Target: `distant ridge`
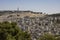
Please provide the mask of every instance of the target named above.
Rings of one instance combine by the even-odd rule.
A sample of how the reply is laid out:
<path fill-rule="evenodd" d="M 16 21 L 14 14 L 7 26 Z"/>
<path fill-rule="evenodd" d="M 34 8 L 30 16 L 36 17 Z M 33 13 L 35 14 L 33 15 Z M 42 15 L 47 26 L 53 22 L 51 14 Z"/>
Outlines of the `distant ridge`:
<path fill-rule="evenodd" d="M 17 11 L 13 10 L 15 11 L 5 10 L 7 11 L 0 11 L 0 13 L 12 12 L 30 12 L 34 13 L 32 12 L 37 13 L 43 13 L 41 12 L 37 12 L 26 10 L 28 11 Z"/>
<path fill-rule="evenodd" d="M 9 14 L 17 14 L 15 13 L 23 14 L 27 13 L 30 14 L 28 13 L 35 14 L 44 14 L 41 12 L 35 12 L 27 10 L 28 11 L 21 11 L 13 10 L 15 11 L 6 10 L 4 11 L 0 11 L 0 15 Z"/>
<path fill-rule="evenodd" d="M 55 13 L 57 14 L 51 14 L 47 16 L 57 17 L 60 16 L 60 13 Z"/>

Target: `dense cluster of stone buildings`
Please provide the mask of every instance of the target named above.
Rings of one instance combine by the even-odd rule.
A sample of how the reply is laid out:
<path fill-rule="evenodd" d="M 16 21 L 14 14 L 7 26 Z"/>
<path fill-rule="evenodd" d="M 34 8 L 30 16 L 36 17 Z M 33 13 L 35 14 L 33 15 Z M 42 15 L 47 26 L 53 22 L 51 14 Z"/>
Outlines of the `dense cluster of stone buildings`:
<path fill-rule="evenodd" d="M 36 40 L 40 37 L 42 37 L 40 36 L 46 33 L 50 33 L 54 35 L 60 35 L 60 16 L 52 16 L 46 15 L 41 17 L 41 16 L 35 16 L 35 13 L 33 17 L 32 18 L 30 14 L 23 17 L 22 18 L 20 14 L 19 16 L 19 13 L 24 13 L 25 12 L 26 13 L 34 13 L 32 12 L 31 12 L 27 11 L 29 12 L 24 11 L 24 12 L 16 12 L 15 11 L 16 15 L 15 14 L 13 15 L 11 15 L 6 16 L 2 17 L 4 16 L 0 17 L 0 22 L 3 21 L 7 21 L 11 22 L 9 21 L 17 22 L 18 26 L 22 29 L 20 30 L 27 31 L 28 31 L 29 34 L 30 32 L 32 40 Z M 35 11 L 36 15 L 39 13 L 38 11 L 38 13 L 36 12 Z M 40 13 L 39 15 L 41 15 Z M 26 14 L 24 14 L 24 15 L 25 15 Z M 18 13 L 18 14 L 17 14 L 17 13 Z"/>
<path fill-rule="evenodd" d="M 27 17 L 21 18 L 20 19 L 18 22 L 20 27 L 23 31 L 27 31 L 31 34 L 32 38 L 32 39 L 36 39 L 40 37 L 42 35 L 46 33 L 50 33 L 54 35 L 60 35 L 60 26 L 58 22 L 56 21 L 60 20 L 60 18 L 56 17 L 47 17 L 49 16 L 44 17 L 40 18 L 42 17 L 31 17 L 25 16 Z"/>

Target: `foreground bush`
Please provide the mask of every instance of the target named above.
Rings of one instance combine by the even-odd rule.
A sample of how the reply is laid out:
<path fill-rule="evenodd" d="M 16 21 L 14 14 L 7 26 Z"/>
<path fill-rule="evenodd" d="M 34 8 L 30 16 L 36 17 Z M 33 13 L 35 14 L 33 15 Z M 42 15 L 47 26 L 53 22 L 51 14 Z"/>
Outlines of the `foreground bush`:
<path fill-rule="evenodd" d="M 10 22 L 12 23 L 7 22 L 3 22 L 1 23 L 0 24 L 0 40 L 30 40 L 30 34 L 29 34 L 26 32 L 21 31 L 20 29 L 15 22 Z"/>
<path fill-rule="evenodd" d="M 45 34 L 41 36 L 38 40 L 60 40 L 60 36 L 56 35 L 49 34 Z"/>

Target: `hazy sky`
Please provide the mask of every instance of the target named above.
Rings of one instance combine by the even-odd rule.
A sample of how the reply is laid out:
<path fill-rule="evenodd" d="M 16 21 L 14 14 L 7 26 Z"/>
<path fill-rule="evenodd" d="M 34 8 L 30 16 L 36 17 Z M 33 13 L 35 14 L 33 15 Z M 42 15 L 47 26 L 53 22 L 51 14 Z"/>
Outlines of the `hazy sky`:
<path fill-rule="evenodd" d="M 60 0 L 0 0 L 0 10 L 17 10 L 18 7 L 20 10 L 27 10 L 36 11 L 49 13 L 59 13 L 60 11 Z"/>

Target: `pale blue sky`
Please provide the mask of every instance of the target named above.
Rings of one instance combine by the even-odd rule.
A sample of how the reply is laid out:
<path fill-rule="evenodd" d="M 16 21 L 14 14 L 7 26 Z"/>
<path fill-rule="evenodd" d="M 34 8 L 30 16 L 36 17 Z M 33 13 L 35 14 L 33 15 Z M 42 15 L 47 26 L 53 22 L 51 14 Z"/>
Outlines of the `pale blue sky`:
<path fill-rule="evenodd" d="M 59 13 L 60 11 L 60 0 L 0 0 L 0 10 L 17 10 L 18 7 L 20 10 L 27 10 L 36 11 L 48 13 Z"/>

